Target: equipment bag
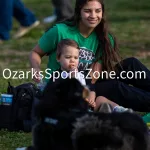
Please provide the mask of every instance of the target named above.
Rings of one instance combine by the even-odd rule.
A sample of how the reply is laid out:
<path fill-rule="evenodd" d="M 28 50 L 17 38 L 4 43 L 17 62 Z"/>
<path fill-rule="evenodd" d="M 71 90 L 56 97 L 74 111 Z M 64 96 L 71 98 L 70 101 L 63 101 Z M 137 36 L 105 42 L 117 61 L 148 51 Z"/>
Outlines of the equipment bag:
<path fill-rule="evenodd" d="M 33 102 L 35 97 L 40 97 L 42 94 L 40 90 L 32 83 L 25 83 L 15 87 L 10 84 L 10 82 L 7 83 L 9 84 L 8 86 L 7 93 L 13 95 L 13 100 L 11 105 L 0 105 L 0 128 L 6 128 L 11 131 L 16 131 L 21 130 L 26 132 L 30 132 L 31 130 L 32 123 L 31 119 L 32 105 Z"/>

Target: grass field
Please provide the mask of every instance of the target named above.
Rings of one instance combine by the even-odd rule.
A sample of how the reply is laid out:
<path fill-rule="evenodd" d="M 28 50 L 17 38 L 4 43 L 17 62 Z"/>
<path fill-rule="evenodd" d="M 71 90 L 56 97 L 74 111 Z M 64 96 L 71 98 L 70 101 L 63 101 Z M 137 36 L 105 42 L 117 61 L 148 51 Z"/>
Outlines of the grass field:
<path fill-rule="evenodd" d="M 132 0 L 105 0 L 106 8 L 106 12 L 110 27 L 110 29 L 114 34 L 117 38 L 119 43 L 121 56 L 126 57 L 133 56 L 138 58 L 150 69 L 150 31 L 149 27 L 150 23 L 150 0 L 138 0 L 140 1 Z M 8 68 L 12 70 L 28 70 L 30 69 L 29 65 L 28 56 L 31 50 L 35 45 L 40 37 L 51 24 L 46 24 L 46 25 L 42 23 L 42 19 L 52 13 L 52 8 L 51 4 L 49 0 L 23 0 L 27 7 L 34 11 L 37 17 L 41 22 L 41 23 L 37 28 L 32 30 L 29 34 L 18 40 L 12 39 L 0 45 L 0 93 L 5 93 L 7 88 L 7 84 L 8 80 L 4 79 L 2 73 L 5 68 Z M 0 133 L 0 150 L 12 150 L 18 147 L 22 147 L 27 146 L 31 144 L 31 133 L 28 134 L 20 132 L 19 133 L 11 132 L 11 133 L 3 129 Z M 13 85 L 17 85 L 31 80 L 30 79 L 18 80 L 13 80 L 9 79 Z M 16 31 L 19 26 L 15 19 L 13 22 L 13 29 L 10 34 L 13 35 Z M 46 66 L 47 61 L 47 57 L 43 58 L 42 65 L 43 70 Z"/>

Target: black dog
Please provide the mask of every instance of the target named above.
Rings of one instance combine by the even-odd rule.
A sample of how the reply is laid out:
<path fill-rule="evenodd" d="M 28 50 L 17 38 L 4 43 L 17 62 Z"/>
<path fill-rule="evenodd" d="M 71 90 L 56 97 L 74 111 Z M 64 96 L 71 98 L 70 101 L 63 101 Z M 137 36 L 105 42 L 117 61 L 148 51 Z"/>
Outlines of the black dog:
<path fill-rule="evenodd" d="M 32 132 L 33 138 L 33 146 L 34 150 L 73 150 L 75 147 L 75 150 L 79 150 L 83 149 L 88 150 L 148 150 L 147 145 L 148 131 L 146 126 L 140 117 L 136 115 L 128 113 L 109 113 L 111 114 L 99 113 L 87 112 L 88 106 L 87 102 L 84 99 L 85 88 L 75 79 L 68 79 L 64 80 L 62 79 L 52 84 L 48 84 L 44 92 L 44 97 L 40 102 L 36 110 L 36 114 L 38 118 L 38 121 L 34 127 Z M 76 118 L 82 118 L 77 120 L 73 134 L 72 133 L 73 128 L 74 128 L 73 124 L 76 122 Z M 86 114 L 88 114 L 88 117 L 82 117 Z"/>
<path fill-rule="evenodd" d="M 76 120 L 78 121 L 74 124 L 75 129 L 72 135 L 72 137 L 73 141 L 75 150 L 126 150 L 148 150 L 150 149 L 149 144 L 150 140 L 149 139 L 148 130 L 146 125 L 140 117 L 134 114 L 128 113 L 120 113 L 102 114 L 98 113 L 100 114 L 87 115 Z"/>
<path fill-rule="evenodd" d="M 38 119 L 38 123 L 34 126 L 33 131 L 33 145 L 34 149 L 39 150 L 47 150 L 51 149 L 62 150 L 71 150 L 72 148 L 71 135 L 73 126 L 72 125 L 76 118 L 84 115 L 89 107 L 87 103 L 84 99 L 84 97 L 88 94 L 88 90 L 84 87 L 82 86 L 78 80 L 74 79 L 61 79 L 59 80 L 58 80 L 54 83 L 48 83 L 44 91 L 43 97 L 39 104 L 37 106 L 35 110 L 35 113 Z"/>

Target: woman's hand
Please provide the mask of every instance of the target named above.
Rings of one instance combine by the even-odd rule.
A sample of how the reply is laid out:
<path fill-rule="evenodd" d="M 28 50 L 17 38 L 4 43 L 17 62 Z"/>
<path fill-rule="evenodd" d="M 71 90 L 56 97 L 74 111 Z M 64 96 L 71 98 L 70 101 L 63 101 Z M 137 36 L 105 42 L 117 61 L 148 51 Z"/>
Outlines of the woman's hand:
<path fill-rule="evenodd" d="M 36 81 L 34 82 L 39 83 L 41 79 L 41 76 L 39 72 L 40 72 L 40 69 L 38 68 L 32 68 L 33 76 L 32 75 L 33 79 L 32 77 L 33 81 Z"/>

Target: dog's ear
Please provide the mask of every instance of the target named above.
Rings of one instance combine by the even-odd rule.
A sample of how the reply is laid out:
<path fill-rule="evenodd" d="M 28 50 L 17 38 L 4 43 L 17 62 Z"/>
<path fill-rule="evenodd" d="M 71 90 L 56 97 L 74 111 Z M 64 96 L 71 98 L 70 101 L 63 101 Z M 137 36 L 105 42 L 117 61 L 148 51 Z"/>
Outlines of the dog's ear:
<path fill-rule="evenodd" d="M 82 98 L 84 99 L 88 98 L 90 90 L 89 91 L 88 87 L 84 87 L 82 94 Z"/>

